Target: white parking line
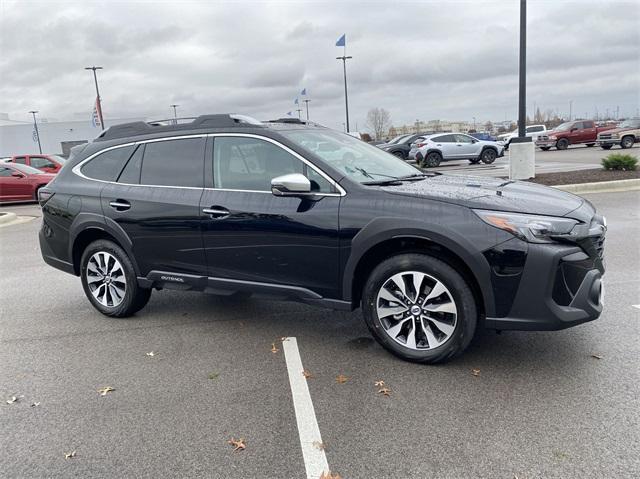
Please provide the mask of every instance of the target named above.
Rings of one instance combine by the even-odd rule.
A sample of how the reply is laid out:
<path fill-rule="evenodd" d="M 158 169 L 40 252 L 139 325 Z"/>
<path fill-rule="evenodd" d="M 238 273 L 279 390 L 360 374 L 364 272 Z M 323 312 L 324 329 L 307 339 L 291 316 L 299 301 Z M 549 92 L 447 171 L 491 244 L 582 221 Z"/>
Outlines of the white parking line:
<path fill-rule="evenodd" d="M 314 409 L 306 379 L 303 374 L 303 367 L 295 337 L 289 337 L 282 342 L 292 394 L 297 424 L 306 471 L 307 479 L 317 479 L 325 472 L 330 472 L 324 450 L 320 446 L 322 441 Z"/>
<path fill-rule="evenodd" d="M 632 307 L 634 307 L 640 309 L 640 304 L 636 305 L 632 305 Z"/>

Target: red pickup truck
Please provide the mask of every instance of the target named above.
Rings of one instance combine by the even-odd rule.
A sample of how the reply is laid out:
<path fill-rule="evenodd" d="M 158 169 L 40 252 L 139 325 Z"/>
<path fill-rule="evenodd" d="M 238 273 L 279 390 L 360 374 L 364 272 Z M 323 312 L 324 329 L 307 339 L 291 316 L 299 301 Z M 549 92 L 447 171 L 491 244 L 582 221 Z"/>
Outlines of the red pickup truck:
<path fill-rule="evenodd" d="M 546 151 L 555 146 L 559 150 L 563 150 L 567 149 L 569 145 L 578 144 L 585 144 L 589 147 L 596 145 L 598 133 L 615 128 L 613 126 L 603 127 L 596 127 L 595 122 L 591 120 L 577 120 L 563 123 L 552 130 L 547 131 L 543 134 L 539 136 L 535 144 L 543 150 Z"/>

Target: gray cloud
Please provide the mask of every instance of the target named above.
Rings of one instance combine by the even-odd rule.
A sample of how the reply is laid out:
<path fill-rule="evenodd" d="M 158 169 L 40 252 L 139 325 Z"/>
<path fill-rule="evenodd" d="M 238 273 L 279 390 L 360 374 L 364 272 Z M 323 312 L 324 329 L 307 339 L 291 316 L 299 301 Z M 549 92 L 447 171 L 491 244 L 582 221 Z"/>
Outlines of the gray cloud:
<path fill-rule="evenodd" d="M 336 1 L 312 2 L 165 2 L 161 1 L 113 2 L 63 1 L 0 2 L 0 110 L 18 119 L 28 119 L 26 111 L 36 108 L 44 117 L 63 119 L 85 112 L 88 118 L 94 98 L 92 77 L 82 67 L 93 64 L 101 64 L 100 83 L 106 117 L 146 116 L 159 119 L 170 115 L 169 104 L 180 103 L 180 114 L 188 116 L 211 112 L 236 111 L 262 118 L 280 117 L 295 108 L 293 101 L 303 87 L 308 89 L 312 119 L 339 129 L 344 119 L 344 105 L 341 63 L 334 58 L 343 52 L 333 44 L 342 33 L 347 33 L 347 52 L 354 57 L 348 64 L 352 127 L 362 128 L 368 108 L 379 106 L 389 110 L 395 123 L 411 123 L 417 119 L 513 119 L 517 109 L 518 2 L 358 2 Z M 559 2 L 529 0 L 528 104 L 565 113 L 572 99 L 574 112 L 581 115 L 618 107 L 624 115 L 635 115 L 640 105 L 640 10 L 637 2 L 601 1 Z"/>

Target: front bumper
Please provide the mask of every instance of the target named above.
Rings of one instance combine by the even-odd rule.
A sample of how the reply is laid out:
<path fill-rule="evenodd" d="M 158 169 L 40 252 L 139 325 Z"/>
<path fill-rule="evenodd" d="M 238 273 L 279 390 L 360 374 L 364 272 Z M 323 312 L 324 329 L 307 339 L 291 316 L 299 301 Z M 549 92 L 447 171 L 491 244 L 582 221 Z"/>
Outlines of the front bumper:
<path fill-rule="evenodd" d="M 605 145 L 618 145 L 621 143 L 621 139 L 617 138 L 618 139 L 611 138 L 607 139 L 598 139 L 596 143 L 600 146 Z"/>
<path fill-rule="evenodd" d="M 557 140 L 547 139 L 540 139 L 534 142 L 537 147 L 552 147 L 556 146 L 556 144 Z"/>
<path fill-rule="evenodd" d="M 555 244 L 527 244 L 526 259 L 519 273 L 510 280 L 518 283 L 510 289 L 517 292 L 509 294 L 508 282 L 504 281 L 504 271 L 496 268 L 496 263 L 492 264 L 492 278 L 494 293 L 498 304 L 503 306 L 501 310 L 497 307 L 496 313 L 503 313 L 504 317 L 487 317 L 485 323 L 487 328 L 499 330 L 560 330 L 597 319 L 602 311 L 602 278 L 605 271 L 601 257 L 602 245 L 600 241 L 600 247 L 588 248 L 583 249 L 577 245 Z M 511 271 L 517 273 L 516 269 Z"/>

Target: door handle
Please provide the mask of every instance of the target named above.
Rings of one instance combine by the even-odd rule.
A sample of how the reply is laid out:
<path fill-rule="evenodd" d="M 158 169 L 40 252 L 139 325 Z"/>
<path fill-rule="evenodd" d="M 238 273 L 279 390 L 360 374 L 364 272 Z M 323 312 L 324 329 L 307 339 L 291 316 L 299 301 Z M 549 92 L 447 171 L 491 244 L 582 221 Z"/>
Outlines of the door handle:
<path fill-rule="evenodd" d="M 227 209 L 219 207 L 213 207 L 209 208 L 203 208 L 203 212 L 213 217 L 214 218 L 223 218 L 230 215 L 230 213 Z"/>
<path fill-rule="evenodd" d="M 110 202 L 109 204 L 110 206 L 118 211 L 123 211 L 127 210 L 131 208 L 131 204 L 128 201 L 120 199 L 116 199 L 116 200 Z"/>

